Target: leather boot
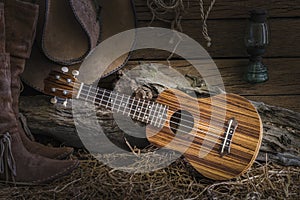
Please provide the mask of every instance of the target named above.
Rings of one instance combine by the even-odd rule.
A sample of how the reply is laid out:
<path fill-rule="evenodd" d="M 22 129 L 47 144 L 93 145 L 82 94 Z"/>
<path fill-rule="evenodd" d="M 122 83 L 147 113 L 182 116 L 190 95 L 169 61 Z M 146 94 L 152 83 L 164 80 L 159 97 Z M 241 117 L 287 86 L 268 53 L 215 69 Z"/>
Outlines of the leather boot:
<path fill-rule="evenodd" d="M 34 40 L 38 16 L 38 6 L 34 4 L 29 3 L 16 0 L 5 0 L 5 13 L 6 45 L 6 51 L 10 53 L 12 82 L 11 83 L 11 87 L 13 102 L 13 109 L 15 116 L 19 117 L 19 110 L 18 108 L 20 92 L 20 74 L 24 71 L 25 63 L 25 59 L 29 58 L 31 51 L 32 44 Z M 24 122 L 21 126 L 20 120 L 18 120 L 18 132 L 26 149 L 30 152 L 49 158 L 54 159 L 63 159 L 69 156 L 73 152 L 73 148 L 67 147 L 57 148 L 45 146 L 39 143 L 30 140 L 27 136 L 32 135 Z M 27 133 L 26 135 L 25 130 Z"/>
<path fill-rule="evenodd" d="M 13 182 L 17 184 L 39 184 L 48 183 L 70 173 L 78 166 L 79 162 L 75 160 L 56 160 L 50 159 L 28 152 L 24 146 L 18 132 L 18 126 L 16 118 L 12 108 L 11 85 L 11 78 L 9 62 L 10 54 L 0 53 L 0 130 L 0 181 Z"/>

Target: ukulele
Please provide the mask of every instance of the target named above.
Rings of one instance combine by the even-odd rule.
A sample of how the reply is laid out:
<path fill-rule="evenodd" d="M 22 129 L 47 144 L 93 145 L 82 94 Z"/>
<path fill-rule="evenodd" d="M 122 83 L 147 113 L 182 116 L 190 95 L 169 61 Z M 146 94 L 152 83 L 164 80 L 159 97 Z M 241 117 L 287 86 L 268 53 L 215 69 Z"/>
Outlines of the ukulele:
<path fill-rule="evenodd" d="M 203 175 L 211 179 L 218 180 L 228 180 L 244 173 L 254 162 L 258 154 L 262 139 L 262 123 L 259 115 L 256 109 L 247 99 L 235 94 L 221 94 L 207 98 L 195 98 L 188 95 L 181 91 L 174 89 L 167 89 L 160 93 L 155 101 L 140 99 L 79 82 L 76 77 L 80 72 L 74 70 L 71 76 L 65 72 L 52 71 L 45 80 L 45 93 L 57 97 L 68 99 L 73 98 L 92 103 L 97 106 L 103 106 L 110 109 L 114 112 L 119 113 L 146 124 L 146 135 L 148 140 L 157 147 L 164 147 L 182 153 L 191 165 L 199 172 Z M 55 97 L 52 103 L 56 103 Z"/>

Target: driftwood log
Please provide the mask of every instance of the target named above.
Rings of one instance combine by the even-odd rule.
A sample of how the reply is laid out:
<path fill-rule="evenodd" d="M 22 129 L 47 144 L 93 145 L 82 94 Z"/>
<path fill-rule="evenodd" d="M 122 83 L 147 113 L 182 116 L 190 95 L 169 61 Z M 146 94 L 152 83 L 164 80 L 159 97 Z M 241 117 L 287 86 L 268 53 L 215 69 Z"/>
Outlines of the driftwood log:
<path fill-rule="evenodd" d="M 269 161 L 288 166 L 300 166 L 300 113 L 278 107 L 267 105 L 261 102 L 253 102 L 260 114 L 263 122 L 264 130 L 262 145 L 257 160 L 262 162 Z M 52 105 L 50 102 L 50 96 L 33 96 L 21 97 L 20 105 L 20 109 L 27 119 L 28 125 L 33 135 L 51 137 L 63 144 L 79 148 L 84 147 L 78 135 L 74 124 L 72 108 L 70 105 L 66 107 L 60 104 Z M 174 78 L 168 79 L 162 77 L 162 74 L 154 77 L 145 79 L 139 74 L 139 80 L 132 79 L 123 74 L 127 83 L 116 86 L 117 90 L 130 91 L 139 91 L 134 94 L 138 96 L 142 95 L 147 98 L 151 98 L 166 87 L 176 87 L 183 90 L 194 90 L 198 93 L 200 97 L 207 95 L 203 82 L 192 78 L 193 84 L 193 89 L 179 84 L 180 81 L 176 81 L 177 85 L 174 84 Z M 116 145 L 124 149 L 131 147 L 143 148 L 149 144 L 145 137 L 145 132 L 141 131 L 133 136 L 127 134 L 120 130 L 114 119 L 113 113 L 109 110 L 102 108 L 98 108 L 96 114 L 99 122 L 106 136 Z M 89 112 L 85 112 L 89 106 L 82 103 L 77 105 L 83 110 L 80 114 L 88 115 L 81 121 L 81 126 L 86 126 L 91 132 L 96 131 L 93 126 L 89 123 Z M 164 79 L 163 83 L 159 82 Z"/>

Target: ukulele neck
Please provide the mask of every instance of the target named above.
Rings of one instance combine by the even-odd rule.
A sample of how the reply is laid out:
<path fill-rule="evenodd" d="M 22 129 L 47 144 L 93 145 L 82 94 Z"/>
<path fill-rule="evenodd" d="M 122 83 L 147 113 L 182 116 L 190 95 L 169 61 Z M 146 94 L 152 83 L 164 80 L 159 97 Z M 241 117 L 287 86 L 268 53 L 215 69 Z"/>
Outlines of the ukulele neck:
<path fill-rule="evenodd" d="M 140 99 L 123 94 L 120 94 L 116 92 L 101 88 L 92 86 L 93 85 L 88 85 L 81 83 L 80 87 L 77 94 L 76 98 L 93 104 L 97 106 L 101 106 L 110 109 L 114 112 L 129 116 L 134 119 L 138 121 L 146 123 L 158 127 L 162 127 L 167 117 L 168 106 L 144 99 Z"/>

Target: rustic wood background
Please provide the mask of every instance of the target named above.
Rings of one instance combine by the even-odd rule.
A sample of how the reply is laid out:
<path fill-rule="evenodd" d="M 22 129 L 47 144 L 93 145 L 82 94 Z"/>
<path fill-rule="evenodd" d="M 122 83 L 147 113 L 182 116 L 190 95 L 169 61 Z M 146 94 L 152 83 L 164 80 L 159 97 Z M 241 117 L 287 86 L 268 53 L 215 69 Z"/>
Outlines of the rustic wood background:
<path fill-rule="evenodd" d="M 255 0 L 217 0 L 209 17 L 208 24 L 209 34 L 212 39 L 212 47 L 206 48 L 206 42 L 202 35 L 202 27 L 199 2 L 198 0 L 183 0 L 190 3 L 182 20 L 182 24 L 183 32 L 202 44 L 214 59 L 222 75 L 226 90 L 226 92 L 233 92 L 245 96 L 249 99 L 287 108 L 300 112 L 300 88 L 299 86 L 300 74 L 300 1 L 294 0 L 271 0 L 267 1 Z M 255 8 L 266 8 L 269 14 L 269 23 L 271 39 L 270 44 L 264 57 L 264 63 L 268 66 L 270 79 L 266 83 L 258 84 L 249 84 L 242 80 L 243 73 L 245 72 L 248 61 L 248 57 L 243 40 L 249 11 Z M 166 60 L 169 54 L 165 52 L 144 50 L 134 53 L 131 58 L 132 63 L 138 64 L 141 61 L 149 61 L 154 60 L 158 62 Z M 137 15 L 138 27 L 149 26 L 152 18 L 152 15 L 146 4 L 146 0 L 135 0 L 135 4 Z M 171 63 L 178 68 L 184 66 L 186 71 L 190 71 L 190 68 L 186 67 L 186 63 L 175 56 Z M 150 26 L 156 26 L 169 28 L 170 24 L 156 20 Z M 204 0 L 206 9 L 211 1 Z M 168 18 L 174 17 L 170 14 Z"/>

